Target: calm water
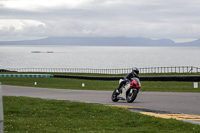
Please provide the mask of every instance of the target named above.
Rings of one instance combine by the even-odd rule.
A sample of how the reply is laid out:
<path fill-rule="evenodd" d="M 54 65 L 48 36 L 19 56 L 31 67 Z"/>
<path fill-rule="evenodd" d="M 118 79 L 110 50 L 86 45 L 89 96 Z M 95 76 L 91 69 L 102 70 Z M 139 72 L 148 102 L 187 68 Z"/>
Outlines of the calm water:
<path fill-rule="evenodd" d="M 0 46 L 0 69 L 3 68 L 130 68 L 135 66 L 140 68 L 143 67 L 153 67 L 176 66 L 193 66 L 200 67 L 200 47 L 91 47 L 83 46 L 79 47 L 67 46 L 30 46 L 26 47 L 22 46 L 17 47 L 15 46 Z M 39 51 L 42 53 L 32 53 L 32 51 Z M 46 53 L 49 51 L 53 51 L 53 53 Z"/>

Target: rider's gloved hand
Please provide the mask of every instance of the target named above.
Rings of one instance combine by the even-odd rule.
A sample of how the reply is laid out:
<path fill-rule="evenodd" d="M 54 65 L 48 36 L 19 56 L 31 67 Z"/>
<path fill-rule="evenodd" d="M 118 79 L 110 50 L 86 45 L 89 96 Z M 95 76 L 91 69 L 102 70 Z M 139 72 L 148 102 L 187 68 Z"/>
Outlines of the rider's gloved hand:
<path fill-rule="evenodd" d="M 124 80 L 127 82 L 129 82 L 129 80 L 127 79 Z"/>

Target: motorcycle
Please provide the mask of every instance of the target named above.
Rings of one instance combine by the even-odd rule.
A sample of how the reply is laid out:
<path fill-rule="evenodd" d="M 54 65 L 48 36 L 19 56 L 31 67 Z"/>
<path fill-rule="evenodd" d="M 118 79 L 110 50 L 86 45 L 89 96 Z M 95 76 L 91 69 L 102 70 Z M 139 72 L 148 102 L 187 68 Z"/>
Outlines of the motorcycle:
<path fill-rule="evenodd" d="M 117 102 L 119 100 L 127 100 L 128 103 L 132 103 L 136 98 L 140 88 L 141 88 L 140 80 L 138 78 L 134 77 L 133 79 L 132 77 L 132 81 L 129 81 L 120 88 L 121 92 L 118 92 L 118 89 L 115 89 L 112 94 L 111 98 L 113 102 Z M 121 79 L 119 80 L 119 84 L 123 81 L 125 80 Z"/>

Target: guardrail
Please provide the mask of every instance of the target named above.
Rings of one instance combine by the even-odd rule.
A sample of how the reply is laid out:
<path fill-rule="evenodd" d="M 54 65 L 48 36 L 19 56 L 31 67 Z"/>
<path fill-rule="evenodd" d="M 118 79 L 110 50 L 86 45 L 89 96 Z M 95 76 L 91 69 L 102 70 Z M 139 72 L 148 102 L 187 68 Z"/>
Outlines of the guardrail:
<path fill-rule="evenodd" d="M 0 72 L 39 72 L 56 73 L 89 73 L 106 74 L 126 74 L 130 72 L 131 72 L 132 68 L 113 69 L 101 69 L 83 68 L 8 68 L 4 69 L 0 69 Z M 141 74 L 142 73 L 196 73 L 200 72 L 200 68 L 191 66 L 176 66 L 172 67 L 152 67 L 142 68 L 138 68 Z"/>
<path fill-rule="evenodd" d="M 200 76 L 141 76 L 140 79 L 142 81 L 181 81 L 192 82 L 190 81 L 195 82 L 200 82 Z M 100 76 L 81 76 L 65 75 L 54 75 L 55 78 L 71 78 L 80 79 L 95 80 L 110 80 L 114 81 L 124 78 L 120 76 L 109 76 L 111 77 L 105 76 L 106 77 Z"/>

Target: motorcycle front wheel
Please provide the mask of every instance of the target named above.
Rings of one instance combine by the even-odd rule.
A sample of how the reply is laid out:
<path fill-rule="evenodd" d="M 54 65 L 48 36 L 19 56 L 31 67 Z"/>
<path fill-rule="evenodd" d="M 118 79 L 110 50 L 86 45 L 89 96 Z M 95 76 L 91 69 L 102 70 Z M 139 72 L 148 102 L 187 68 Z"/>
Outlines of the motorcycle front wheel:
<path fill-rule="evenodd" d="M 130 93 L 130 89 L 127 93 L 127 94 L 126 98 L 128 103 L 131 103 L 136 99 L 138 91 L 137 93 L 137 89 L 133 89 L 132 93 Z"/>
<path fill-rule="evenodd" d="M 117 102 L 119 99 L 117 97 L 116 89 L 115 89 L 112 94 L 111 98 L 113 102 Z"/>

